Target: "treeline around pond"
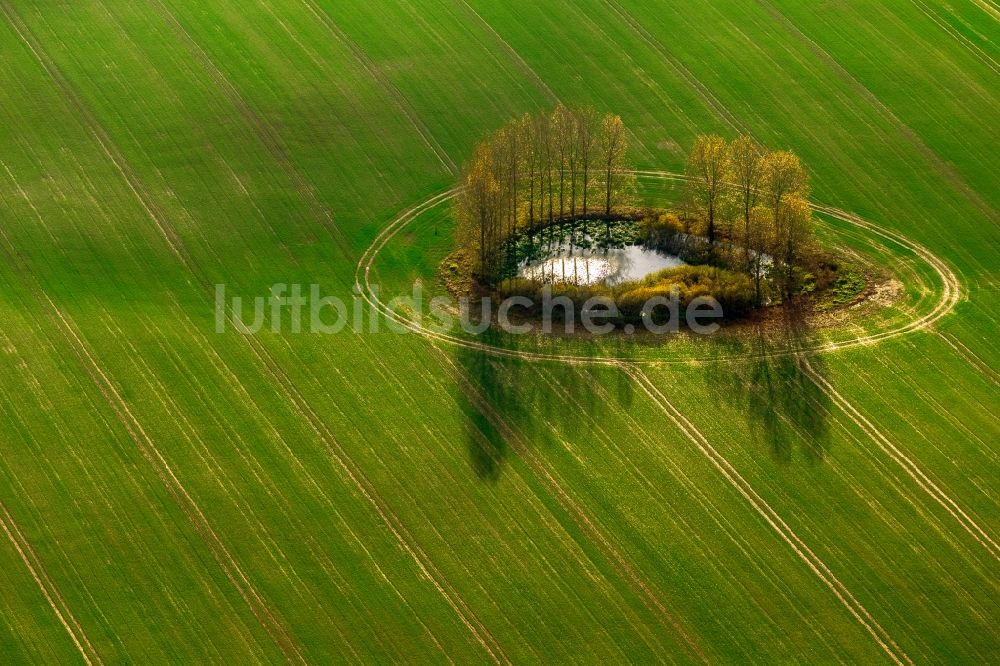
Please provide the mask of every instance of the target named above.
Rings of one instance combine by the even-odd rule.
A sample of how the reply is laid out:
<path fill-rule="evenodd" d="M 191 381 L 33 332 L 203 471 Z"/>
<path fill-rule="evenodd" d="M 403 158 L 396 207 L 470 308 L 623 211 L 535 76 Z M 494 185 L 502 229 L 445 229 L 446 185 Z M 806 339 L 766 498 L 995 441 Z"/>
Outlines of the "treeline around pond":
<path fill-rule="evenodd" d="M 450 260 L 451 271 L 466 270 L 481 290 L 532 296 L 544 285 L 579 302 L 595 296 L 608 296 L 624 307 L 626 320 L 649 297 L 681 289 L 682 300 L 704 294 L 718 298 L 728 314 L 741 314 L 763 305 L 787 301 L 800 294 L 821 291 L 837 281 L 837 264 L 816 244 L 809 198 L 808 176 L 798 157 L 788 150 L 767 150 L 747 135 L 730 140 L 717 136 L 698 135 L 689 151 L 685 176 L 685 196 L 671 209 L 649 207 L 636 201 L 635 173 L 628 159 L 626 127 L 618 116 L 559 106 L 553 112 L 526 115 L 510 122 L 479 144 L 464 170 L 456 208 L 458 253 L 465 261 Z M 564 258 L 635 244 L 675 255 L 688 264 L 618 284 L 582 281 L 578 270 L 520 273 L 518 267 L 556 253 Z"/>

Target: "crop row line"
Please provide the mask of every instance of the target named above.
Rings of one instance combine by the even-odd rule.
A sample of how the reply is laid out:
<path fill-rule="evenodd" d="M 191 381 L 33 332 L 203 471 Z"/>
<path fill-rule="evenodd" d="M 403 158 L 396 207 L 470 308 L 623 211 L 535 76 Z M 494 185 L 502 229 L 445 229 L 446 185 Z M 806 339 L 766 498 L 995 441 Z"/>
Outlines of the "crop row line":
<path fill-rule="evenodd" d="M 891 659 L 898 664 L 913 664 L 911 660 L 895 641 L 826 565 L 799 537 L 724 457 L 715 449 L 704 435 L 671 403 L 641 369 L 633 365 L 621 364 L 622 369 L 635 380 L 647 395 L 708 459 L 731 485 L 736 489 L 835 595 L 854 617 L 871 635 Z"/>
<path fill-rule="evenodd" d="M 592 538 L 596 545 L 600 546 L 640 594 L 649 609 L 664 617 L 690 648 L 704 663 L 708 663 L 708 657 L 692 635 L 672 612 L 667 609 L 663 602 L 625 557 L 611 542 L 594 519 L 587 512 L 563 487 L 511 425 L 497 413 L 496 409 L 480 394 L 480 390 L 461 374 L 450 356 L 441 352 L 442 361 L 449 366 L 445 369 L 459 384 L 462 390 L 470 396 L 477 409 L 502 431 L 517 453 L 531 468 L 536 477 L 546 485 L 556 500 Z"/>
<path fill-rule="evenodd" d="M 1000 563 L 1000 545 L 973 519 L 960 507 L 956 501 L 937 484 L 910 458 L 897 447 L 874 425 L 830 384 L 828 380 L 814 370 L 807 358 L 801 358 L 802 369 L 818 387 L 860 428 L 928 494 L 936 501 L 978 542 Z"/>
<path fill-rule="evenodd" d="M 46 572 L 42 563 L 4 504 L 0 501 L 0 525 L 17 552 L 56 617 L 71 639 L 83 659 L 88 665 L 104 663 L 90 642 L 83 628 L 77 620 L 62 594 Z"/>
<path fill-rule="evenodd" d="M 127 430 L 209 546 L 223 570 L 289 661 L 306 662 L 300 650 L 213 529 L 199 506 L 181 483 L 129 407 L 86 344 L 77 334 L 67 314 L 62 312 L 48 296 L 43 295 L 61 324 L 60 328 Z M 311 408 L 267 350 L 249 336 L 243 336 L 258 360 L 282 388 L 287 399 L 319 436 L 327 450 L 358 489 L 373 505 L 382 520 L 493 660 L 498 663 L 508 661 L 499 645 L 437 568 L 398 518 L 378 496 L 378 492 L 335 441 L 323 422 Z M 127 184 L 131 192 L 160 232 L 170 249 L 194 279 L 194 284 L 209 293 L 212 287 L 188 253 L 168 219 L 155 205 L 139 179 L 96 119 L 6 0 L 0 0 L 0 7 L 20 37 L 64 96 L 78 112 L 95 140 Z M 234 314 L 228 305 L 226 315 L 233 321 Z"/>

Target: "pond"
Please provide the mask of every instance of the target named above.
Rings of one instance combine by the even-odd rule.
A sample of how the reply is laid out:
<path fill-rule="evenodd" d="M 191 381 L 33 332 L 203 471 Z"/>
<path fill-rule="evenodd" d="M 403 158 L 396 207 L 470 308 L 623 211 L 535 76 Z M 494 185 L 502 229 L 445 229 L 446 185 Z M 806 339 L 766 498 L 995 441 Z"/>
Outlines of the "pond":
<path fill-rule="evenodd" d="M 560 282 L 584 285 L 603 283 L 611 286 L 638 279 L 661 270 L 686 265 L 679 257 L 665 253 L 636 244 L 609 248 L 571 248 L 566 244 L 562 244 L 546 256 L 536 260 L 524 260 L 518 266 L 518 277 L 551 283 Z"/>

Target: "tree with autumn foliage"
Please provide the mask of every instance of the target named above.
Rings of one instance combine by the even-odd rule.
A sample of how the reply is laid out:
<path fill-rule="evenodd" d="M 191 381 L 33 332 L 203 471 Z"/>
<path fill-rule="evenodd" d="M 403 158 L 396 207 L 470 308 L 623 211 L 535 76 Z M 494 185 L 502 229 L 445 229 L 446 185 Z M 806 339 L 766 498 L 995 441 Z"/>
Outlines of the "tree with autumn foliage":
<path fill-rule="evenodd" d="M 687 160 L 688 197 L 686 202 L 693 214 L 704 222 L 710 258 L 718 259 L 715 249 L 722 235 L 734 247 L 734 255 L 741 257 L 740 267 L 753 278 L 758 304 L 763 300 L 764 273 L 768 272 L 783 298 L 790 298 L 798 289 L 803 266 L 814 238 L 811 209 L 808 203 L 809 187 L 808 176 L 798 157 L 789 150 L 767 151 L 749 136 L 741 136 L 728 143 L 721 137 L 702 135 L 696 138 Z"/>
<path fill-rule="evenodd" d="M 687 162 L 687 172 L 690 177 L 688 183 L 690 196 L 696 208 L 703 214 L 706 224 L 706 233 L 710 253 L 715 247 L 717 225 L 724 187 L 730 168 L 730 157 L 725 138 L 713 135 L 700 135 L 696 139 L 689 154 Z"/>
<path fill-rule="evenodd" d="M 808 177 L 798 157 L 790 150 L 768 152 L 762 159 L 762 172 L 761 195 L 771 215 L 771 255 L 774 266 L 775 280 L 784 298 L 792 297 L 798 287 L 797 268 L 801 265 L 807 246 L 812 240 L 813 234 L 811 209 L 808 203 L 809 186 Z"/>
<path fill-rule="evenodd" d="M 728 144 L 729 181 L 731 185 L 730 198 L 737 219 L 733 235 L 738 239 L 743 239 L 743 256 L 745 267 L 749 272 L 752 268 L 752 259 L 750 255 L 751 243 L 751 227 L 754 223 L 752 213 L 759 199 L 763 173 L 763 159 L 766 153 L 753 138 L 747 135 L 742 135 Z"/>

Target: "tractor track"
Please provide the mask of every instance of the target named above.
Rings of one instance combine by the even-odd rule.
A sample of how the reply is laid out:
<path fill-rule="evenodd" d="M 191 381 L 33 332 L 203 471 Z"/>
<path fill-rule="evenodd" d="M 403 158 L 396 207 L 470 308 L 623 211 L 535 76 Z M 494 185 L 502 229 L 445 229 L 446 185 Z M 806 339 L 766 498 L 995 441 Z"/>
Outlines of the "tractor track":
<path fill-rule="evenodd" d="M 698 356 L 669 359 L 648 359 L 603 355 L 588 356 L 516 350 L 430 330 L 389 308 L 371 287 L 371 271 L 379 252 L 399 233 L 423 213 L 455 198 L 460 190 L 453 187 L 403 211 L 382 230 L 361 256 L 355 271 L 356 288 L 371 307 L 406 329 L 433 340 L 493 355 L 530 361 L 546 361 L 585 365 L 619 365 L 623 363 L 652 366 L 688 363 L 692 361 L 719 362 L 746 360 L 747 354 Z M 962 288 L 953 270 L 929 250 L 896 232 L 882 227 L 851 213 L 835 207 L 812 203 L 813 210 L 862 229 L 881 238 L 910 250 L 934 270 L 942 282 L 941 294 L 933 309 L 918 318 L 892 329 L 839 342 L 816 342 L 792 349 L 780 349 L 756 353 L 753 358 L 818 354 L 873 344 L 929 328 L 953 310 L 962 297 Z M 682 182 L 688 179 L 684 175 L 665 171 L 635 170 L 637 176 Z"/>
<path fill-rule="evenodd" d="M 643 367 L 703 361 L 730 362 L 744 360 L 749 356 L 735 354 L 725 357 L 662 359 L 636 359 L 614 356 L 588 356 L 510 349 L 428 329 L 390 308 L 380 300 L 371 283 L 371 272 L 377 256 L 391 240 L 424 212 L 449 202 L 460 192 L 459 187 L 435 195 L 403 211 L 378 234 L 359 260 L 355 274 L 355 288 L 374 310 L 407 329 L 429 339 L 434 347 L 441 343 L 473 350 L 484 354 L 527 361 L 616 367 L 624 371 L 758 513 L 762 518 L 825 585 L 887 655 L 897 664 L 913 664 L 909 656 L 833 572 L 690 421 L 669 401 L 643 371 Z M 941 294 L 933 308 L 922 316 L 892 329 L 839 342 L 817 342 L 798 348 L 769 351 L 748 355 L 752 357 L 794 356 L 806 363 L 807 376 L 897 463 L 956 518 L 962 526 L 997 558 L 997 546 L 993 539 L 879 431 L 807 364 L 808 356 L 877 343 L 927 329 L 954 309 L 962 295 L 961 285 L 953 270 L 929 250 L 900 234 L 836 207 L 812 203 L 813 210 L 861 229 L 884 240 L 909 250 L 932 268 L 941 280 Z M 652 170 L 636 170 L 634 175 L 668 181 L 685 181 L 687 177 L 676 173 Z"/>

